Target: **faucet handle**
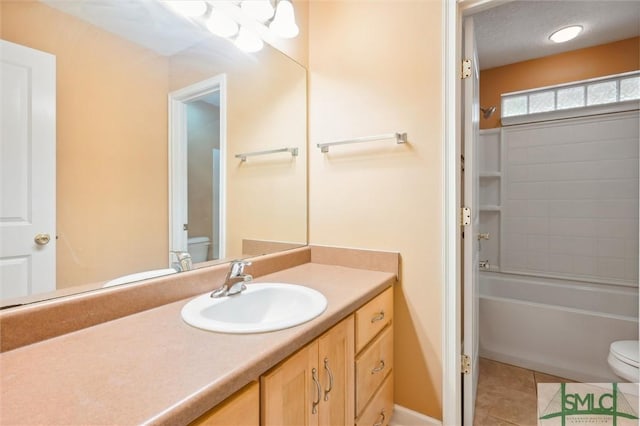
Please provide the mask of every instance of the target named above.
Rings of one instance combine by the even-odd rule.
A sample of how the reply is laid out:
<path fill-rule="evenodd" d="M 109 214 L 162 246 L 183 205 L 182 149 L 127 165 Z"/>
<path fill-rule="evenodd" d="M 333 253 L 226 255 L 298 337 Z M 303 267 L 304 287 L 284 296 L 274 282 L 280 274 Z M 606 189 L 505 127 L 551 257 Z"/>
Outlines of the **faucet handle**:
<path fill-rule="evenodd" d="M 231 265 L 230 276 L 233 277 L 239 276 L 243 274 L 244 274 L 244 267 L 249 266 L 253 263 L 251 261 L 241 260 L 234 260 L 236 261 L 232 261 Z"/>
<path fill-rule="evenodd" d="M 179 261 L 185 258 L 191 257 L 190 253 L 188 251 L 172 250 L 171 249 L 171 253 L 174 253 Z"/>
<path fill-rule="evenodd" d="M 192 269 L 192 261 L 191 254 L 187 251 L 172 251 L 174 250 L 170 251 L 175 254 L 177 258 L 180 269 L 180 271 L 188 271 Z"/>

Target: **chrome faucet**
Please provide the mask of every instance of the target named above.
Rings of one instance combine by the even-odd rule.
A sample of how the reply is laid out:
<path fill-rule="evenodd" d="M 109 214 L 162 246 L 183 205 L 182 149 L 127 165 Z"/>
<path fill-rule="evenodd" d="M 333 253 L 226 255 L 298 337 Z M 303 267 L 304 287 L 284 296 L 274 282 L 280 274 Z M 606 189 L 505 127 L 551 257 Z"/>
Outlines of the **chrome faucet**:
<path fill-rule="evenodd" d="M 245 282 L 249 282 L 254 278 L 250 275 L 244 273 L 244 267 L 251 265 L 251 261 L 244 261 L 240 260 L 231 262 L 231 267 L 226 277 L 223 285 L 211 293 L 209 297 L 217 298 L 234 295 L 239 293 L 246 289 Z"/>
<path fill-rule="evenodd" d="M 171 251 L 176 255 L 178 262 L 173 264 L 174 268 L 178 269 L 180 271 L 188 271 L 192 269 L 192 259 L 190 253 L 186 251 Z"/>

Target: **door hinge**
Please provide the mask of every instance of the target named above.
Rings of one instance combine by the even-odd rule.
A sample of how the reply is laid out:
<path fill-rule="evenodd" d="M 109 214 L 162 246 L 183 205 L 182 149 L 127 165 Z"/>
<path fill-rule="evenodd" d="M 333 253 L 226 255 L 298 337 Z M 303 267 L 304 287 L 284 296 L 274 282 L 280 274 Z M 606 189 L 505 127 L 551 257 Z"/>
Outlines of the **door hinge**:
<path fill-rule="evenodd" d="M 471 68 L 472 63 L 471 59 L 464 59 L 462 63 L 462 79 L 465 79 L 471 76 L 471 72 L 472 66 Z"/>
<path fill-rule="evenodd" d="M 461 373 L 467 375 L 467 374 L 471 374 L 471 358 L 467 355 L 462 353 L 461 358 Z"/>
<path fill-rule="evenodd" d="M 466 226 L 471 224 L 471 209 L 467 207 L 462 207 L 461 210 L 461 224 L 462 226 Z"/>
<path fill-rule="evenodd" d="M 183 224 L 183 231 L 188 231 L 188 224 Z"/>

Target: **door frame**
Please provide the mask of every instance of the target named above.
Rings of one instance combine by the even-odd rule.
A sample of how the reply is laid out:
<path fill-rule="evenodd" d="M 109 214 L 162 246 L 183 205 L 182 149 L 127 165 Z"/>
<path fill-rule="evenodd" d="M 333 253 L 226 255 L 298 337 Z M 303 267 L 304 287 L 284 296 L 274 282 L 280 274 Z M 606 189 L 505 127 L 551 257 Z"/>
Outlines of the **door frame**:
<path fill-rule="evenodd" d="M 177 261 L 173 251 L 188 251 L 188 231 L 183 228 L 183 224 L 188 224 L 187 187 L 187 103 L 210 93 L 220 92 L 220 204 L 218 245 L 220 258 L 225 257 L 226 237 L 226 191 L 227 117 L 227 74 L 221 74 L 168 93 L 168 119 L 169 127 L 168 131 L 169 139 L 168 149 L 169 183 L 169 265 Z"/>
<path fill-rule="evenodd" d="M 514 0 L 444 0 L 442 9 L 443 31 L 443 89 L 444 109 L 443 126 L 444 130 L 443 163 L 443 216 L 444 224 L 442 233 L 443 249 L 443 271 L 444 287 L 443 291 L 442 342 L 443 353 L 442 408 L 444 425 L 462 425 L 461 344 L 461 318 L 464 307 L 461 302 L 461 269 L 462 265 L 460 247 L 460 199 L 461 189 L 460 162 L 462 125 L 461 118 L 461 103 L 462 86 L 460 77 L 462 57 L 462 24 L 463 18 Z"/>

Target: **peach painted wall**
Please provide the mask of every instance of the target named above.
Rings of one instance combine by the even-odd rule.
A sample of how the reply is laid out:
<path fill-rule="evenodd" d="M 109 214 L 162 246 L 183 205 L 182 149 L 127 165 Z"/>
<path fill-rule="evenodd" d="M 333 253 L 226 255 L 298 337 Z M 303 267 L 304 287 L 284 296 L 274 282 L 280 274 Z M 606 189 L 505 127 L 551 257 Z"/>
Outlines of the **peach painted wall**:
<path fill-rule="evenodd" d="M 58 289 L 112 278 L 137 271 L 166 267 L 168 246 L 167 214 L 167 130 L 166 126 L 167 114 L 168 63 L 166 59 L 120 38 L 35 1 L 2 1 L 2 39 L 54 54 L 57 60 L 57 257 L 57 277 Z"/>
<path fill-rule="evenodd" d="M 480 105 L 486 107 L 496 105 L 497 109 L 493 116 L 488 119 L 481 119 L 481 128 L 489 128 L 500 127 L 500 95 L 505 93 L 536 88 L 626 72 L 640 69 L 640 38 L 636 37 L 629 39 L 554 55 L 480 71 Z"/>
<path fill-rule="evenodd" d="M 436 418 L 442 415 L 442 270 L 442 142 L 443 138 L 442 81 L 442 7 L 440 1 L 382 1 L 365 3 L 357 1 L 317 1 L 309 4 L 309 131 L 310 243 L 315 244 L 397 251 L 402 255 L 401 282 L 395 289 L 395 350 L 394 355 L 395 403 Z M 314 145 L 319 142 L 396 132 L 407 131 L 409 143 L 401 146 L 390 141 L 334 147 L 325 155 Z"/>

